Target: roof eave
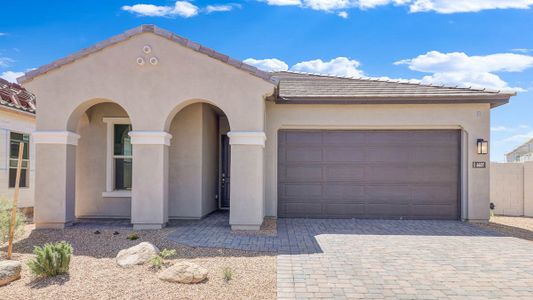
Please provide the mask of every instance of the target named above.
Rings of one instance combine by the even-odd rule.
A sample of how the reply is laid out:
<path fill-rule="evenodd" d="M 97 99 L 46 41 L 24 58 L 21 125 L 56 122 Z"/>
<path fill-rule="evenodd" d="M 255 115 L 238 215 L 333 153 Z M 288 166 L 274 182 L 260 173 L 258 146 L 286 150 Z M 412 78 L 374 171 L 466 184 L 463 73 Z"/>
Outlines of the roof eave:
<path fill-rule="evenodd" d="M 457 104 L 480 103 L 487 103 L 491 104 L 491 109 L 508 103 L 511 96 L 507 94 L 500 94 L 499 97 L 488 96 L 482 97 L 422 97 L 414 96 L 392 97 L 277 97 L 274 103 L 283 104 Z"/>

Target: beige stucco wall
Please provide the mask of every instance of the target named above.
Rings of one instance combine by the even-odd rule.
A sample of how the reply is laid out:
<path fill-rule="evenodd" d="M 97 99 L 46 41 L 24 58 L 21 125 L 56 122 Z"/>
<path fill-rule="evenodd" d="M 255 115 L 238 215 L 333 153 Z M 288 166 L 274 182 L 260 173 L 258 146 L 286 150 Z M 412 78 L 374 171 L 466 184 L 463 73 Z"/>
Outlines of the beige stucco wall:
<path fill-rule="evenodd" d="M 35 149 L 31 135 L 35 129 L 35 117 L 26 113 L 17 112 L 10 109 L 0 108 L 0 197 L 12 201 L 14 192 L 14 188 L 9 188 L 9 166 L 10 132 L 30 134 L 30 148 L 29 157 L 30 161 L 29 176 L 29 187 L 20 189 L 18 207 L 33 207 L 34 190 L 35 180 L 34 182 L 35 160 Z"/>
<path fill-rule="evenodd" d="M 169 218 L 200 218 L 216 209 L 216 193 L 218 160 L 217 133 L 217 117 L 212 107 L 206 104 L 198 103 L 186 107 L 177 114 L 171 124 L 170 133 L 173 136 L 169 150 Z"/>
<path fill-rule="evenodd" d="M 513 216 L 526 216 L 533 217 L 533 162 L 523 162 L 521 163 L 491 163 L 490 183 L 491 181 L 490 196 L 491 202 L 495 204 L 494 213 L 498 215 Z"/>
<path fill-rule="evenodd" d="M 193 101 L 204 100 L 214 104 L 226 113 L 234 130 L 264 131 L 264 103 L 263 96 L 272 94 L 275 85 L 248 73 L 156 35 L 144 33 L 78 60 L 51 71 L 24 84 L 27 88 L 35 93 L 39 97 L 37 122 L 38 130 L 56 130 L 68 128 L 73 131 L 77 123 L 77 117 L 68 122 L 72 112 L 76 110 L 76 115 L 81 115 L 91 103 L 82 104 L 93 99 L 106 99 L 120 104 L 128 113 L 132 121 L 134 130 L 167 130 L 175 113 Z M 154 66 L 147 63 L 141 67 L 135 62 L 138 57 L 158 57 L 159 63 Z M 146 56 L 141 49 L 146 45 L 150 45 L 153 51 Z"/>
<path fill-rule="evenodd" d="M 522 216 L 524 212 L 524 169 L 523 164 L 517 163 L 491 163 L 490 192 L 491 202 L 495 204 L 494 213 L 499 215 L 518 216 Z"/>
<path fill-rule="evenodd" d="M 278 104 L 268 102 L 266 106 L 267 111 L 265 185 L 265 207 L 267 216 L 277 216 L 277 133 L 279 129 L 461 129 L 465 140 L 462 145 L 465 156 L 462 166 L 463 170 L 462 187 L 462 218 L 472 220 L 487 220 L 489 216 L 489 155 L 478 155 L 476 151 L 476 142 L 477 138 L 489 139 L 490 109 L 488 104 L 463 104 L 449 105 L 439 104 L 417 105 L 300 105 Z M 471 164 L 475 161 L 484 161 L 488 166 L 484 169 L 473 169 Z"/>
<path fill-rule="evenodd" d="M 124 108 L 131 120 L 133 131 L 159 134 L 168 131 L 176 113 L 188 105 L 197 102 L 211 103 L 221 109 L 228 117 L 232 130 L 264 132 L 265 119 L 264 97 L 273 93 L 276 85 L 206 55 L 150 33 L 143 33 L 48 72 L 25 83 L 25 87 L 34 92 L 38 98 L 37 131 L 48 132 L 76 131 L 79 120 L 88 108 L 95 104 L 103 102 L 114 102 Z M 134 145 L 132 205 L 131 212 L 132 222 L 143 228 L 156 228 L 165 222 L 169 211 L 164 209 L 168 204 L 168 163 L 169 147 L 165 145 L 151 146 L 141 137 L 139 145 Z M 36 198 L 40 211 L 35 220 L 39 228 L 71 221 L 73 213 L 65 216 L 55 210 L 57 205 L 71 209 L 74 195 L 69 189 L 74 189 L 75 158 L 67 155 L 65 149 L 77 146 L 64 146 L 49 139 L 37 146 L 37 152 L 41 154 L 40 166 L 42 175 L 37 181 L 39 191 Z M 246 198 L 250 192 L 263 194 L 263 185 L 247 184 L 252 178 L 241 178 L 237 177 L 239 184 L 233 184 L 232 199 L 240 198 L 244 206 L 251 201 L 263 203 L 263 197 Z M 254 203 L 250 209 L 244 209 L 241 214 L 231 215 L 233 224 L 242 224 L 252 213 L 255 220 L 262 220 L 262 210 L 253 210 Z M 207 203 L 212 196 L 212 182 L 210 178 L 205 184 L 206 190 L 202 199 Z M 149 57 L 157 57 L 159 62 L 156 66 L 148 63 Z M 150 45 L 153 51 L 149 54 L 142 53 L 145 45 Z M 136 63 L 138 57 L 143 57 L 147 63 L 141 66 Z M 58 176 L 51 178 L 46 174 L 57 170 Z M 241 163 L 243 169 L 251 168 L 251 164 Z M 246 169 L 236 174 L 247 174 Z"/>
<path fill-rule="evenodd" d="M 117 104 L 109 103 L 101 103 L 90 108 L 82 117 L 77 128 L 77 133 L 81 135 L 77 147 L 76 160 L 76 217 L 114 217 L 129 218 L 131 215 L 131 197 L 126 197 L 117 198 L 103 197 L 102 193 L 106 191 L 106 164 L 107 124 L 103 122 L 103 117 L 128 117 L 127 113 Z"/>

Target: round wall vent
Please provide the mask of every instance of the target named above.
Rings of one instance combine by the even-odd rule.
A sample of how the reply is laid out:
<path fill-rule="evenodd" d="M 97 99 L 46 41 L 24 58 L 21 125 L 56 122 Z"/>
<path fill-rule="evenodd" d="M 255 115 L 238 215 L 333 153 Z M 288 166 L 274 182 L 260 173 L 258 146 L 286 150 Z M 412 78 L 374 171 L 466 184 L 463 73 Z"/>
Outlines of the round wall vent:
<path fill-rule="evenodd" d="M 139 56 L 136 60 L 137 64 L 141 66 L 145 64 L 145 62 L 144 58 L 140 57 Z"/>
<path fill-rule="evenodd" d="M 146 54 L 147 54 L 151 53 L 151 49 L 152 50 L 150 46 L 149 45 L 145 45 L 143 48 L 143 52 Z"/>
<path fill-rule="evenodd" d="M 158 59 L 156 57 L 152 57 L 149 59 L 150 63 L 150 64 L 155 65 L 159 64 L 158 63 Z"/>

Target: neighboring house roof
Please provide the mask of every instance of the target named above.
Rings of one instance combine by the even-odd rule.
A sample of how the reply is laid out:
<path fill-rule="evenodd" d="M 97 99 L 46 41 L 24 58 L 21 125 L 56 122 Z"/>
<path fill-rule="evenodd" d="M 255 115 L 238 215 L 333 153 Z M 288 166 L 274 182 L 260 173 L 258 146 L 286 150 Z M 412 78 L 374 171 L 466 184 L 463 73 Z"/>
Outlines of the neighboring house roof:
<path fill-rule="evenodd" d="M 346 103 L 364 104 L 387 103 L 405 104 L 410 103 L 490 103 L 494 107 L 507 103 L 510 97 L 517 94 L 513 92 L 505 92 L 492 90 L 432 85 L 368 78 L 352 78 L 318 74 L 313 74 L 284 71 L 282 72 L 272 72 L 273 76 L 279 80 L 279 88 L 276 102 L 281 103 L 329 103 L 333 104 Z"/>
<path fill-rule="evenodd" d="M 271 73 L 260 70 L 253 66 L 249 65 L 225 55 L 175 34 L 171 32 L 149 24 L 145 24 L 132 29 L 98 43 L 90 47 L 81 50 L 64 58 L 60 59 L 31 71 L 30 71 L 16 80 L 22 84 L 31 80 L 36 77 L 67 64 L 101 50 L 109 46 L 116 44 L 143 33 L 152 33 L 177 43 L 183 46 L 216 59 L 236 68 L 240 69 L 252 75 L 260 78 L 275 84 L 278 82 L 273 78 Z"/>
<path fill-rule="evenodd" d="M 533 138 L 528 141 L 520 145 L 511 151 L 504 155 L 506 155 L 506 156 L 519 154 L 517 155 L 524 155 L 533 152 Z"/>
<path fill-rule="evenodd" d="M 15 83 L 8 82 L 8 81 L 0 78 L 0 105 L 7 108 L 25 112 L 35 114 L 36 104 L 36 99 L 35 95 L 26 90 L 25 88 Z"/>

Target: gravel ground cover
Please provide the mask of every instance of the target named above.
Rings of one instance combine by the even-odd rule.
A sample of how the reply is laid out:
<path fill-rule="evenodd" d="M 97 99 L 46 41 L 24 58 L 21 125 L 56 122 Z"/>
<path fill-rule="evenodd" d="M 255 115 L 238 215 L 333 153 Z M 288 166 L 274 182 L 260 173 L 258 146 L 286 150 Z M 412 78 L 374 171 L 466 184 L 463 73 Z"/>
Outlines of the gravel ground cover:
<path fill-rule="evenodd" d="M 492 216 L 489 223 L 481 224 L 475 224 L 478 226 L 490 229 L 506 235 L 528 240 L 533 241 L 533 218 L 529 217 L 519 217 L 497 216 Z"/>
<path fill-rule="evenodd" d="M 134 232 L 130 227 L 117 225 L 100 226 L 92 224 L 85 226 L 79 225 L 63 230 L 34 230 L 32 225 L 27 226 L 25 236 L 18 239 L 14 246 L 14 259 L 23 261 L 22 279 L 0 288 L 0 299 L 123 299 L 274 299 L 276 295 L 276 258 L 274 254 L 224 249 L 193 248 L 180 245 L 165 238 L 167 234 L 176 229 L 171 227 L 160 230 L 146 231 L 138 231 L 140 239 L 133 241 L 126 239 L 127 234 Z M 125 269 L 116 265 L 115 257 L 119 250 L 133 246 L 143 241 L 148 241 L 160 248 L 172 248 L 177 250 L 178 256 L 169 262 L 185 260 L 193 262 L 209 270 L 208 280 L 199 284 L 191 285 L 163 282 L 157 278 L 157 273 L 146 265 Z M 34 278 L 25 264 L 32 256 L 33 246 L 63 240 L 70 242 L 74 248 L 74 256 L 72 260 L 69 274 L 51 278 Z M 226 283 L 223 277 L 223 270 L 230 267 L 233 279 Z M 0 247 L 1 255 L 5 255 L 6 245 Z M 98 229 L 101 234 L 93 234 Z M 120 234 L 114 236 L 115 231 Z"/>

